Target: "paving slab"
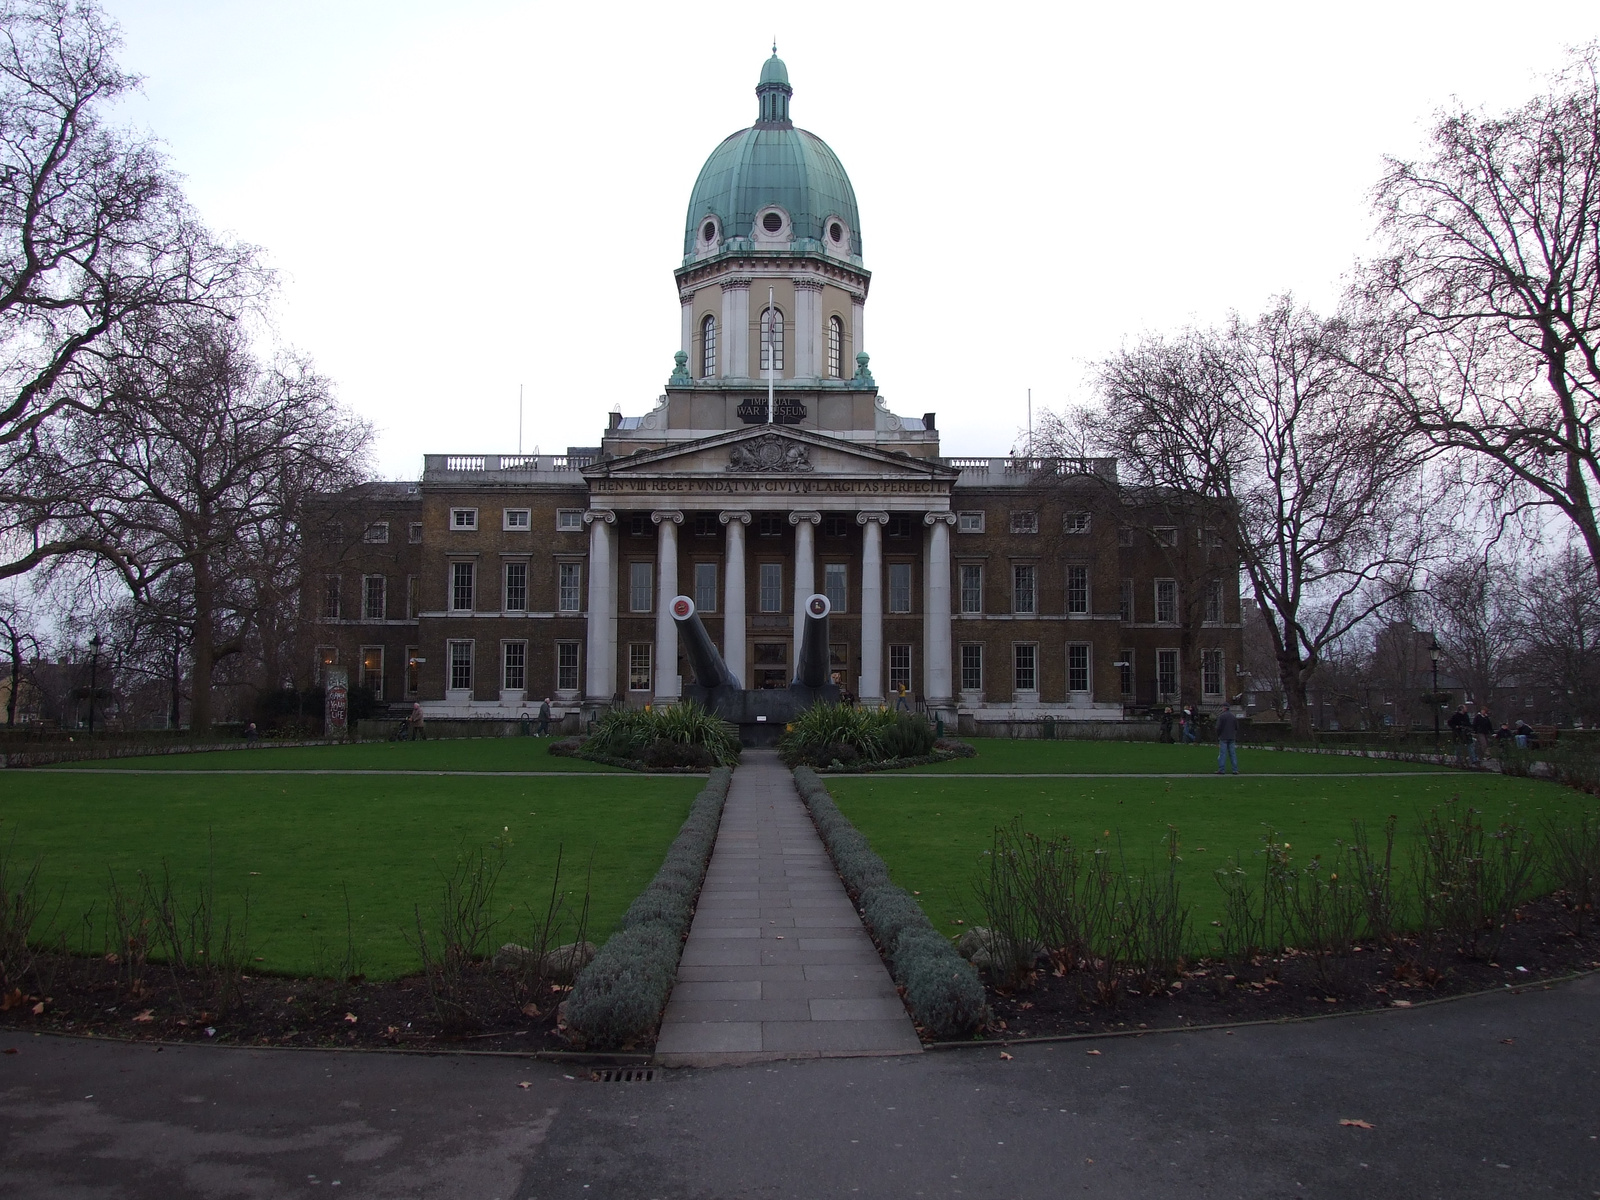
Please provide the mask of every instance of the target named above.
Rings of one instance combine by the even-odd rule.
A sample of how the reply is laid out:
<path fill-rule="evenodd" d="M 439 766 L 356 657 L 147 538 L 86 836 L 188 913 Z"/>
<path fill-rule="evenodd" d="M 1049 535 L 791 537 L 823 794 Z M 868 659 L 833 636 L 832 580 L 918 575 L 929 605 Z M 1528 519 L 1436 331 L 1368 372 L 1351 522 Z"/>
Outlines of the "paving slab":
<path fill-rule="evenodd" d="M 888 972 L 843 887 L 786 770 L 770 750 L 751 749 L 735 771 L 707 875 L 656 1046 L 656 1061 L 667 1066 L 714 1066 L 765 1060 L 918 1054 L 921 1046 Z"/>

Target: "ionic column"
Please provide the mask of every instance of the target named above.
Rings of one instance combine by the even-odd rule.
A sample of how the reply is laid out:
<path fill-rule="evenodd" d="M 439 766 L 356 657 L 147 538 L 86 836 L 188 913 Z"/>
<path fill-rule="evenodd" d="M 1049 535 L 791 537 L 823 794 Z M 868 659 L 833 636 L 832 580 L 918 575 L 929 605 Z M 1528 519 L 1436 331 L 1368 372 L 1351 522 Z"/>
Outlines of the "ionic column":
<path fill-rule="evenodd" d="M 752 375 L 750 355 L 749 300 L 751 280 L 747 279 L 728 279 L 721 284 L 723 305 L 722 326 L 723 347 L 719 353 L 718 376 L 747 378 Z"/>
<path fill-rule="evenodd" d="M 861 593 L 861 618 L 862 670 L 857 691 L 861 703 L 874 705 L 882 703 L 884 678 L 883 661 L 883 581 L 882 530 L 888 519 L 888 512 L 865 511 L 857 513 L 857 522 L 864 526 L 864 536 Z"/>
<path fill-rule="evenodd" d="M 729 670 L 741 687 L 747 686 L 746 671 L 746 604 L 745 529 L 751 521 L 751 513 L 747 511 L 724 511 L 719 514 L 719 521 L 727 527 L 724 569 L 724 659 Z"/>
<path fill-rule="evenodd" d="M 793 596 L 794 663 L 797 664 L 804 630 L 805 602 L 815 591 L 814 531 L 821 518 L 820 512 L 802 510 L 789 513 L 789 522 L 796 527 Z"/>
<path fill-rule="evenodd" d="M 925 551 L 924 650 L 925 698 L 930 708 L 937 706 L 948 707 L 953 700 L 951 637 L 951 571 L 949 530 L 957 515 L 950 512 L 929 512 L 923 518 L 929 527 Z"/>
<path fill-rule="evenodd" d="M 586 628 L 586 700 L 597 703 L 609 703 L 616 694 L 616 578 L 612 527 L 617 519 L 614 511 L 588 510 L 582 519 L 590 526 Z"/>
<path fill-rule="evenodd" d="M 678 527 L 683 522 L 684 514 L 677 510 L 656 510 L 651 513 L 651 520 L 658 525 L 658 592 L 657 596 L 654 697 L 657 704 L 674 704 L 681 696 L 681 681 L 677 672 L 677 634 L 670 610 L 670 602 L 678 593 Z"/>
<path fill-rule="evenodd" d="M 680 296 L 681 314 L 681 349 L 689 356 L 690 372 L 692 376 L 698 377 L 698 365 L 694 342 L 693 292 L 681 292 Z"/>
<path fill-rule="evenodd" d="M 847 367 L 844 372 L 847 376 L 853 373 L 854 356 L 864 350 L 864 295 L 852 295 L 851 316 L 850 345 L 846 360 L 851 366 Z"/>

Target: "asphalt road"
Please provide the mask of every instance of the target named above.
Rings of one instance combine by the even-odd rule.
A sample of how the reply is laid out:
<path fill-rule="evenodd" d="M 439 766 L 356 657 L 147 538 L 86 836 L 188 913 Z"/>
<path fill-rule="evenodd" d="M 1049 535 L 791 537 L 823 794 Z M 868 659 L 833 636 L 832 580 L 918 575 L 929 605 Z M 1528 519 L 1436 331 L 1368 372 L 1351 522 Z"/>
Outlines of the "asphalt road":
<path fill-rule="evenodd" d="M 653 1084 L 592 1083 L 585 1072 L 516 1059 L 146 1047 L 26 1035 L 0 1035 L 0 1081 L 0 1194 L 9 1198 L 354 1197 L 587 1198 L 1054 1197 L 1589 1197 L 1600 1196 L 1600 976 L 1545 990 L 1313 1023 L 1015 1048 L 1007 1061 L 993 1048 L 887 1059 L 839 1059 L 667 1073 Z"/>

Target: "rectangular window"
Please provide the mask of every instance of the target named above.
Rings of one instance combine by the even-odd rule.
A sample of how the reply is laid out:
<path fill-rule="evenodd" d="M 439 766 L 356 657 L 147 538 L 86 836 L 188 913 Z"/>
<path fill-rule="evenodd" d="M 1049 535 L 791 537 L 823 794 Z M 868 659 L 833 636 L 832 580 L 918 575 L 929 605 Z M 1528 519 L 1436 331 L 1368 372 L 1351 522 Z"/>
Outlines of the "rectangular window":
<path fill-rule="evenodd" d="M 890 515 L 886 528 L 887 536 L 891 538 L 910 538 L 914 530 L 914 518 L 912 514 L 898 513 Z"/>
<path fill-rule="evenodd" d="M 787 642 L 757 642 L 753 647 L 754 676 L 756 689 L 763 690 L 781 689 L 788 686 L 789 678 L 786 667 L 788 651 Z"/>
<path fill-rule="evenodd" d="M 502 644 L 503 664 L 503 676 L 502 689 L 507 690 L 526 690 L 527 643 L 523 641 L 509 641 Z"/>
<path fill-rule="evenodd" d="M 1038 692 L 1037 668 L 1037 646 L 1030 643 L 1014 645 L 1014 689 L 1019 692 Z"/>
<path fill-rule="evenodd" d="M 630 611 L 638 613 L 647 613 L 652 611 L 652 602 L 653 564 L 646 562 L 632 562 L 629 567 L 629 603 Z"/>
<path fill-rule="evenodd" d="M 531 529 L 531 511 L 527 509 L 504 509 L 503 514 L 503 528 L 507 531 L 527 531 Z"/>
<path fill-rule="evenodd" d="M 423 539 L 423 522 L 410 522 L 408 528 L 408 539 L 411 544 L 420 544 Z"/>
<path fill-rule="evenodd" d="M 1066 611 L 1070 614 L 1088 614 L 1090 601 L 1089 570 L 1086 565 L 1068 565 L 1067 572 Z"/>
<path fill-rule="evenodd" d="M 961 690 L 971 692 L 981 691 L 983 684 L 983 645 L 974 643 L 961 645 Z"/>
<path fill-rule="evenodd" d="M 374 544 L 386 544 L 389 539 L 389 522 L 373 522 L 366 527 L 363 537 L 364 542 Z"/>
<path fill-rule="evenodd" d="M 1205 622 L 1213 624 L 1220 624 L 1223 620 L 1223 588 L 1221 579 L 1207 580 L 1205 599 Z"/>
<path fill-rule="evenodd" d="M 854 521 L 850 516 L 841 514 L 825 514 L 822 523 L 822 535 L 826 537 L 840 538 L 848 536 Z"/>
<path fill-rule="evenodd" d="M 504 567 L 504 609 L 508 611 L 525 611 L 527 607 L 528 564 L 524 562 L 507 562 Z"/>
<path fill-rule="evenodd" d="M 557 509 L 557 532 L 568 532 L 581 531 L 583 527 L 583 509 Z"/>
<path fill-rule="evenodd" d="M 1133 527 L 1127 525 L 1123 525 L 1118 527 L 1118 544 L 1120 547 L 1129 548 L 1133 547 L 1135 543 L 1134 531 Z"/>
<path fill-rule="evenodd" d="M 1079 511 L 1065 513 L 1063 525 L 1064 532 L 1068 534 L 1086 534 L 1090 531 L 1091 521 L 1091 513 Z"/>
<path fill-rule="evenodd" d="M 477 508 L 456 508 L 451 510 L 451 518 L 450 527 L 455 530 L 477 530 Z"/>
<path fill-rule="evenodd" d="M 718 576 L 718 567 L 716 563 L 695 563 L 694 568 L 694 600 L 697 610 L 703 613 L 714 613 L 717 608 Z"/>
<path fill-rule="evenodd" d="M 643 537 L 650 536 L 653 532 L 653 527 L 647 514 L 633 514 L 628 519 L 628 532 L 631 537 Z"/>
<path fill-rule="evenodd" d="M 420 686 L 420 664 L 418 660 L 418 646 L 406 646 L 405 651 L 406 656 L 405 671 L 405 694 L 407 698 L 414 698 L 419 694 Z"/>
<path fill-rule="evenodd" d="M 418 580 L 417 575 L 407 575 L 406 580 L 406 620 L 416 619 L 419 611 Z"/>
<path fill-rule="evenodd" d="M 958 532 L 970 534 L 982 534 L 984 530 L 984 513 L 980 511 L 963 511 L 958 514 Z"/>
<path fill-rule="evenodd" d="M 558 563 L 558 612 L 580 612 L 582 605 L 582 563 Z"/>
<path fill-rule="evenodd" d="M 385 619 L 386 605 L 386 577 L 370 575 L 363 578 L 363 618 L 368 621 L 381 621 Z"/>
<path fill-rule="evenodd" d="M 758 518 L 757 527 L 758 536 L 766 538 L 782 537 L 785 518 L 777 515 L 763 515 Z"/>
<path fill-rule="evenodd" d="M 1034 614 L 1037 610 L 1036 581 L 1036 567 L 1032 565 L 1013 565 L 1013 613 L 1027 615 Z"/>
<path fill-rule="evenodd" d="M 1157 623 L 1168 624 L 1177 624 L 1177 581 L 1170 579 L 1157 579 L 1155 583 L 1155 606 Z"/>
<path fill-rule="evenodd" d="M 718 537 L 718 516 L 710 513 L 699 513 L 693 515 L 691 528 L 694 538 L 711 539 Z"/>
<path fill-rule="evenodd" d="M 831 563 L 824 565 L 824 593 L 828 599 L 834 613 L 842 613 L 847 611 L 848 586 L 848 564 Z"/>
<path fill-rule="evenodd" d="M 1178 530 L 1174 527 L 1158 527 L 1153 530 L 1156 543 L 1164 547 L 1175 547 L 1178 543 Z"/>
<path fill-rule="evenodd" d="M 469 640 L 455 640 L 448 643 L 449 686 L 453 690 L 470 690 L 473 685 L 473 643 Z"/>
<path fill-rule="evenodd" d="M 328 619 L 338 619 L 341 615 L 341 599 L 340 576 L 327 576 L 324 583 L 324 589 L 323 618 Z"/>
<path fill-rule="evenodd" d="M 1010 528 L 1012 534 L 1034 534 L 1038 532 L 1038 525 L 1037 512 L 1030 510 L 1014 511 L 1010 514 Z"/>
<path fill-rule="evenodd" d="M 648 692 L 651 688 L 652 666 L 652 646 L 648 643 L 631 643 L 629 647 L 629 662 L 628 685 L 630 691 Z"/>
<path fill-rule="evenodd" d="M 1178 689 L 1178 651 L 1174 649 L 1162 649 L 1156 651 L 1157 661 L 1157 683 L 1158 699 L 1164 702 L 1175 697 Z"/>
<path fill-rule="evenodd" d="M 383 699 L 384 669 L 384 648 L 380 646 L 363 646 L 361 650 L 361 686 L 370 690 L 377 699 Z"/>
<path fill-rule="evenodd" d="M 1208 697 L 1221 697 L 1223 690 L 1223 653 L 1221 649 L 1207 649 L 1202 651 L 1202 693 Z"/>
<path fill-rule="evenodd" d="M 1124 696 L 1134 696 L 1135 662 L 1134 658 L 1135 650 L 1131 648 L 1124 648 L 1120 651 L 1116 665 L 1119 675 L 1119 683 L 1120 693 Z"/>
<path fill-rule="evenodd" d="M 782 612 L 782 565 L 778 563 L 760 563 L 759 568 L 759 611 L 766 613 Z"/>
<path fill-rule="evenodd" d="M 1067 646 L 1068 693 L 1086 693 L 1090 691 L 1090 645 L 1076 642 Z"/>
<path fill-rule="evenodd" d="M 982 592 L 983 570 L 982 565 L 964 564 L 960 568 L 960 612 L 970 614 L 980 614 L 983 610 L 983 596 Z"/>
<path fill-rule="evenodd" d="M 1134 581 L 1128 578 L 1120 580 L 1119 589 L 1119 618 L 1124 623 L 1133 623 L 1135 619 L 1135 596 Z"/>
<path fill-rule="evenodd" d="M 451 608 L 456 611 L 471 611 L 474 607 L 475 564 L 470 562 L 457 562 L 452 564 Z"/>
<path fill-rule="evenodd" d="M 902 687 L 909 693 L 911 688 L 911 645 L 889 645 L 888 650 L 889 672 L 889 685 L 891 693 L 897 695 Z"/>
<path fill-rule="evenodd" d="M 888 612 L 897 614 L 910 613 L 912 609 L 912 563 L 890 563 L 888 569 Z"/>
<path fill-rule="evenodd" d="M 579 687 L 579 643 L 575 641 L 556 642 L 556 658 L 557 662 L 556 685 L 559 692 L 576 692 Z"/>

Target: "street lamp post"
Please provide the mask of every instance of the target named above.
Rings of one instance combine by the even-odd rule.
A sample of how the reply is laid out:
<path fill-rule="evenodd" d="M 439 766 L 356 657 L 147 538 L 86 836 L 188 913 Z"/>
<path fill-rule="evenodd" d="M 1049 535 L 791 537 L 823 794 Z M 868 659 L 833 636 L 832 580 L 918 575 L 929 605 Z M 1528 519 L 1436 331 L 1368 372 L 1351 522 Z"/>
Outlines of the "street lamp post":
<path fill-rule="evenodd" d="M 1441 736 L 1439 691 L 1438 680 L 1438 667 L 1440 655 L 1440 649 L 1435 636 L 1431 642 L 1429 651 L 1432 667 L 1432 703 L 1435 732 L 1435 748 L 1438 752 Z"/>
<path fill-rule="evenodd" d="M 91 665 L 91 682 L 89 693 L 88 731 L 91 735 L 94 730 L 94 705 L 97 688 L 97 675 L 98 657 L 102 643 L 97 632 L 91 636 L 89 643 L 92 652 Z"/>

